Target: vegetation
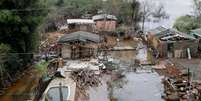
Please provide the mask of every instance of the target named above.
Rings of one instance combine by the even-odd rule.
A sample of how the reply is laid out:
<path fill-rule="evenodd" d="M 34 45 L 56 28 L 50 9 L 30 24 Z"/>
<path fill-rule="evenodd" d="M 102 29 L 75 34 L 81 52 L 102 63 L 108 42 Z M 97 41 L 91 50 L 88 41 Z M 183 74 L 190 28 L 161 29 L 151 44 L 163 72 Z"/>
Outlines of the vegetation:
<path fill-rule="evenodd" d="M 201 19 L 199 22 L 197 18 L 196 20 L 196 18 L 192 16 L 186 15 L 187 16 L 183 16 L 177 19 L 176 22 L 175 22 L 173 27 L 182 32 L 191 32 L 189 31 L 197 28 L 201 28 L 201 22 L 200 24 Z"/>
<path fill-rule="evenodd" d="M 38 35 L 36 30 L 42 21 L 44 16 L 45 16 L 46 12 L 42 9 L 40 8 L 45 8 L 45 5 L 43 5 L 44 1 L 42 0 L 21 0 L 15 1 L 17 0 L 1 0 L 0 3 L 0 51 L 1 51 L 0 55 L 0 59 L 1 67 L 0 65 L 1 84 L 0 88 L 6 87 L 5 86 L 9 83 L 15 81 L 17 76 L 21 72 L 25 69 L 27 64 L 31 62 L 33 53 L 37 46 L 38 40 Z"/>
<path fill-rule="evenodd" d="M 201 0 L 193 0 L 194 7 L 193 5 L 194 11 L 194 15 L 190 16 L 189 15 L 183 16 L 182 16 L 176 20 L 173 27 L 180 31 L 185 32 L 191 32 L 189 31 L 197 28 L 201 28 Z"/>
<path fill-rule="evenodd" d="M 49 63 L 44 61 L 42 61 L 38 63 L 34 66 L 38 72 L 39 73 L 42 75 L 47 75 L 48 71 L 48 67 Z"/>
<path fill-rule="evenodd" d="M 70 18 L 91 18 L 91 16 L 102 13 L 106 13 L 115 15 L 118 17 L 118 21 L 120 24 L 124 24 L 129 25 L 133 24 L 133 28 L 134 27 L 138 28 L 138 23 L 140 22 L 140 18 L 139 14 L 140 3 L 136 0 L 126 1 L 128 0 L 106 0 L 108 1 L 100 0 L 49 0 L 48 5 L 50 5 L 50 8 L 56 9 L 49 12 L 49 13 L 43 26 L 41 28 L 46 30 L 43 32 L 55 31 L 60 24 L 66 21 L 65 19 Z"/>

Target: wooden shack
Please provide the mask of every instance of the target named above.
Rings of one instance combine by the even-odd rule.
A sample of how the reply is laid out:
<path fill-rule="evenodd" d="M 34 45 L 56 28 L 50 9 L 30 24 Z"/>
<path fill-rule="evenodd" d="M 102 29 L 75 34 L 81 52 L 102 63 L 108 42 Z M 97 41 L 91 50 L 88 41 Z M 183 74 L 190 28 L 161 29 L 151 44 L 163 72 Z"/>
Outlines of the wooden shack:
<path fill-rule="evenodd" d="M 101 32 L 114 32 L 116 29 L 117 24 L 117 20 L 116 16 L 112 15 L 104 14 L 99 14 L 101 15 L 96 15 L 92 17 L 92 18 L 96 25 L 95 27 L 96 31 Z"/>
<path fill-rule="evenodd" d="M 192 32 L 190 34 L 194 36 L 198 41 L 199 39 L 199 43 L 198 48 L 199 52 L 201 52 L 201 28 L 196 29 L 190 31 Z"/>
<path fill-rule="evenodd" d="M 88 32 L 80 31 L 79 31 L 77 32 L 75 32 L 68 34 L 63 35 L 59 40 L 58 43 L 62 45 L 61 53 L 63 58 L 70 59 L 77 59 L 84 58 L 88 57 L 87 58 L 95 56 L 100 42 L 101 42 L 102 38 L 98 35 Z"/>
<path fill-rule="evenodd" d="M 164 57 L 175 58 L 185 58 L 190 56 L 188 55 L 190 55 L 194 57 L 198 56 L 197 55 L 198 49 L 198 39 L 197 41 L 194 37 L 184 33 L 178 31 L 174 29 L 169 29 L 162 27 L 158 27 L 156 28 L 151 30 L 147 32 L 147 37 L 149 45 L 151 45 L 156 51 L 154 52 L 158 52 L 159 56 L 159 57 L 166 58 Z"/>

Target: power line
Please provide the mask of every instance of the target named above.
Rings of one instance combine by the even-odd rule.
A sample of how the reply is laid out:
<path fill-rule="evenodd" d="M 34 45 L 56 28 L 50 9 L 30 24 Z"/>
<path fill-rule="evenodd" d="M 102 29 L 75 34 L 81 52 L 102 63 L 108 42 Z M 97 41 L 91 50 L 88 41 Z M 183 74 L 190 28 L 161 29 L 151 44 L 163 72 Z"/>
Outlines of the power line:
<path fill-rule="evenodd" d="M 57 8 L 55 7 L 53 8 L 33 8 L 19 9 L 0 9 L 0 11 L 10 11 L 15 12 L 22 11 L 20 12 L 26 11 L 24 12 L 31 11 L 35 11 L 48 10 L 55 10 L 60 9 L 58 10 L 68 9 L 70 7 L 61 7 Z"/>
<path fill-rule="evenodd" d="M 14 12 L 23 11 L 35 11 L 48 10 L 54 10 L 54 8 L 28 8 L 24 9 L 0 9 L 2 11 L 10 11 Z"/>

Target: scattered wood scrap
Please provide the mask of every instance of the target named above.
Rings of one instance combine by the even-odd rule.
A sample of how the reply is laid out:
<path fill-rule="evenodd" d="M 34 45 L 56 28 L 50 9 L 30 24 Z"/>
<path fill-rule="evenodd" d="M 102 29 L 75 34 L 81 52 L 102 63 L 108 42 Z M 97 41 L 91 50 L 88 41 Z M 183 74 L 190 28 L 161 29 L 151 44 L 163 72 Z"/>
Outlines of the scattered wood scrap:
<path fill-rule="evenodd" d="M 100 83 L 101 85 L 100 76 L 96 75 L 94 71 L 87 69 L 80 69 L 72 72 L 70 77 L 76 82 L 78 89 L 82 90 L 84 92 L 90 87 L 98 87 L 99 85 Z"/>

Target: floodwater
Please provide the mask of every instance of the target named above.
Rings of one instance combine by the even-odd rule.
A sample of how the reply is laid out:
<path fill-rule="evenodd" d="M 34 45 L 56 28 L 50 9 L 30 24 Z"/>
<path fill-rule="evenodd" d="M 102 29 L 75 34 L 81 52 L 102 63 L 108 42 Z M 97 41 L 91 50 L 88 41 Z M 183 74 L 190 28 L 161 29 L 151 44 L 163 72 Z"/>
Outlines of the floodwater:
<path fill-rule="evenodd" d="M 138 48 L 138 54 L 137 52 L 136 59 L 138 59 L 139 60 L 141 64 L 145 64 L 147 61 L 147 55 L 148 57 L 147 52 L 147 47 L 148 46 L 144 45 L 143 44 L 141 41 L 138 45 L 137 50 Z"/>
<path fill-rule="evenodd" d="M 154 72 L 155 73 L 148 73 L 144 72 L 140 73 L 136 73 L 130 72 L 131 73 L 127 73 L 125 78 L 127 82 L 122 88 L 115 88 L 113 94 L 114 97 L 120 101 L 164 101 L 161 97 L 163 93 L 164 90 L 161 78 L 158 74 Z"/>
<path fill-rule="evenodd" d="M 115 100 L 113 101 L 163 101 L 165 100 L 161 97 L 164 91 L 164 88 L 162 82 L 162 77 L 157 74 L 157 73 L 152 71 L 148 69 L 147 70 L 141 69 L 143 70 L 137 70 L 137 72 L 126 72 L 124 78 L 122 78 L 116 82 L 112 81 L 109 80 L 110 77 L 103 77 L 102 81 L 102 85 L 98 86 L 100 87 L 91 88 L 88 90 L 89 96 L 89 101 L 108 101 L 112 100 L 109 98 L 114 98 Z M 112 82 L 113 86 L 112 85 L 113 89 L 109 91 L 109 87 L 112 87 L 107 85 L 107 82 Z"/>
<path fill-rule="evenodd" d="M 38 78 L 40 78 L 35 74 L 37 74 L 36 71 L 32 70 L 30 70 L 26 72 L 22 78 L 18 80 L 14 83 L 13 82 L 12 86 L 8 87 L 9 88 L 5 90 L 5 94 L 1 96 L 0 97 L 0 101 L 26 101 L 30 99 L 32 95 L 32 92 L 36 86 L 38 82 Z"/>
<path fill-rule="evenodd" d="M 109 92 L 107 88 L 108 88 L 107 85 L 107 79 L 111 77 L 106 76 L 102 77 L 105 78 L 101 80 L 102 85 L 99 86 L 94 88 L 90 88 L 88 92 L 89 92 L 89 101 L 110 101 L 108 96 Z"/>

